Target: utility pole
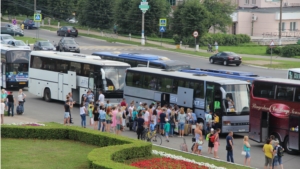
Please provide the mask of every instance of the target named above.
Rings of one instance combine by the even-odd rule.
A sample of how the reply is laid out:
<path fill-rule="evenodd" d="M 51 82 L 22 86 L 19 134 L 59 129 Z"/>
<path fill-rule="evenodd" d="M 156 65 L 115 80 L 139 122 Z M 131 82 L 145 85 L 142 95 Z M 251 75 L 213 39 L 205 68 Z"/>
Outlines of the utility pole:
<path fill-rule="evenodd" d="M 279 28 L 279 45 L 281 45 L 281 40 L 282 26 L 282 0 L 280 0 L 280 15 Z"/>
<path fill-rule="evenodd" d="M 34 13 L 36 13 L 36 0 L 34 0 Z"/>
<path fill-rule="evenodd" d="M 142 12 L 142 28 L 141 41 L 141 45 L 145 45 L 145 41 L 144 30 L 144 18 L 145 12 Z"/>

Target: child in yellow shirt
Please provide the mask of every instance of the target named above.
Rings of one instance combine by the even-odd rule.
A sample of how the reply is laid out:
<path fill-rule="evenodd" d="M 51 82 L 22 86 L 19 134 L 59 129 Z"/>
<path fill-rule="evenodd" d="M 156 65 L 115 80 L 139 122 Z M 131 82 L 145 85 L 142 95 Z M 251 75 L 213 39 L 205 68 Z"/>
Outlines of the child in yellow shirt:
<path fill-rule="evenodd" d="M 88 106 L 88 112 L 90 119 L 90 124 L 92 127 L 93 123 L 93 117 L 94 103 L 92 102 L 90 102 Z"/>

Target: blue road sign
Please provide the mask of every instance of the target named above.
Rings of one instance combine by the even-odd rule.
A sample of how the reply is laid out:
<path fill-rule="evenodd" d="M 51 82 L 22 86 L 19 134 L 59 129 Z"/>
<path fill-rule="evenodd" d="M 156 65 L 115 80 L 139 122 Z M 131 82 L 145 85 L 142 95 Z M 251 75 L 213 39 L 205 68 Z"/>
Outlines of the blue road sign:
<path fill-rule="evenodd" d="M 165 32 L 166 32 L 166 27 L 164 26 L 160 26 L 159 28 L 159 32 L 162 32 L 160 33 Z"/>
<path fill-rule="evenodd" d="M 34 21 L 40 22 L 42 19 L 42 15 L 40 14 L 34 14 Z"/>
<path fill-rule="evenodd" d="M 16 25 L 17 23 L 16 19 L 13 19 L 12 21 L 13 25 Z"/>

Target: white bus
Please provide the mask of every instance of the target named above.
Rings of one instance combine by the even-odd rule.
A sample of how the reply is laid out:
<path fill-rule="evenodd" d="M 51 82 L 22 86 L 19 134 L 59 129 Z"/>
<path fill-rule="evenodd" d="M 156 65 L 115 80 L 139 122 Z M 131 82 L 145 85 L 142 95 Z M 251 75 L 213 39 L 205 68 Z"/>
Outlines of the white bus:
<path fill-rule="evenodd" d="M 211 111 L 219 115 L 220 119 L 219 126 L 224 134 L 230 131 L 237 132 L 249 132 L 249 99 L 250 83 L 245 81 L 202 75 L 173 71 L 168 71 L 159 69 L 143 67 L 136 67 L 134 68 L 127 69 L 125 86 L 124 91 L 124 98 L 129 102 L 133 101 L 137 104 L 140 102 L 144 102 L 150 104 L 155 101 L 160 102 L 162 106 L 167 105 L 177 104 L 179 107 L 190 108 L 194 111 L 197 116 L 198 123 L 205 123 L 205 114 Z M 232 100 L 235 103 L 232 105 L 227 98 Z"/>
<path fill-rule="evenodd" d="M 18 48 L 10 45 L 5 44 L 1 44 L 0 49 L 1 47 L 1 67 L 0 71 L 1 77 L 0 82 L 0 86 L 4 88 L 23 88 L 28 86 L 28 70 L 30 50 Z"/>
<path fill-rule="evenodd" d="M 288 72 L 288 79 L 299 80 L 300 80 L 300 68 L 292 68 L 294 69 L 289 69 Z"/>
<path fill-rule="evenodd" d="M 45 51 L 32 51 L 30 56 L 29 79 L 29 92 L 38 96 L 43 97 L 46 101 L 50 101 L 52 99 L 64 101 L 66 100 L 66 95 L 70 92 L 72 92 L 74 101 L 80 103 L 82 95 L 87 93 L 88 89 L 92 89 L 97 99 L 98 91 L 101 90 L 105 94 L 106 98 L 122 98 L 123 90 L 125 79 L 126 69 L 130 67 L 129 64 L 115 61 L 103 60 L 97 56 L 69 53 L 65 52 Z"/>

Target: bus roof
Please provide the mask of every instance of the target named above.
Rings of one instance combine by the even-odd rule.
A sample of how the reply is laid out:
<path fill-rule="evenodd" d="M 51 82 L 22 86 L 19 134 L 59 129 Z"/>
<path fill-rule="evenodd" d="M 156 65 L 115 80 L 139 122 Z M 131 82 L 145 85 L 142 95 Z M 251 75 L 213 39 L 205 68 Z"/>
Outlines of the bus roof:
<path fill-rule="evenodd" d="M 254 82 L 259 81 L 265 82 L 269 82 L 285 84 L 300 85 L 299 81 L 295 80 L 288 79 L 274 78 L 261 78 L 263 79 L 258 79 L 254 80 Z"/>
<path fill-rule="evenodd" d="M 97 56 L 82 54 L 73 53 L 67 52 L 46 51 L 33 51 L 32 50 L 31 55 L 42 57 L 57 59 L 66 60 L 83 63 L 85 63 L 97 65 L 117 66 L 130 66 L 129 64 L 122 62 L 107 60 L 103 60 Z"/>
<path fill-rule="evenodd" d="M 16 47 L 8 44 L 1 44 L 1 50 L 12 51 L 10 50 L 24 51 L 31 51 L 29 49 L 25 49 Z"/>
<path fill-rule="evenodd" d="M 203 69 L 195 68 L 197 69 L 193 69 L 179 70 L 182 72 L 198 74 L 205 74 L 211 76 L 216 76 L 226 78 L 241 80 L 248 81 L 248 80 L 252 82 L 254 80 L 260 78 L 266 78 L 264 77 L 259 77 L 259 76 L 254 74 L 250 72 L 234 71 L 229 70 L 225 70 L 207 69 Z"/>
<path fill-rule="evenodd" d="M 300 72 L 300 68 L 293 68 L 289 69 L 289 71 L 291 71 Z"/>
<path fill-rule="evenodd" d="M 115 56 L 115 57 L 131 59 L 143 61 L 162 60 L 170 60 L 169 58 L 161 56 L 148 54 L 134 53 L 127 53 L 111 52 L 95 52 L 91 55 L 100 55 Z"/>
<path fill-rule="evenodd" d="M 184 78 L 195 80 L 201 80 L 214 82 L 218 83 L 222 85 L 235 84 L 250 84 L 249 82 L 245 81 L 238 80 L 232 79 L 228 79 L 220 77 L 210 76 L 204 75 L 202 76 L 196 75 L 189 73 L 174 71 L 168 71 L 160 69 L 144 67 L 136 67 L 132 68 L 129 68 L 128 71 L 132 70 L 146 73 L 150 73 L 169 76 L 175 77 Z"/>

